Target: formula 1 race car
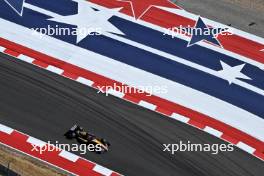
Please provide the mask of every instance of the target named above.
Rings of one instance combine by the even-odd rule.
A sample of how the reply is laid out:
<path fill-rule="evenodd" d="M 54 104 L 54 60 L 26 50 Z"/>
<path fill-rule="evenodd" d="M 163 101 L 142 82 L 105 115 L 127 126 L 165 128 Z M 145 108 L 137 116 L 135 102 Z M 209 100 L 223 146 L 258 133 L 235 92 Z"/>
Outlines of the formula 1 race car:
<path fill-rule="evenodd" d="M 75 125 L 70 128 L 64 135 L 67 139 L 76 139 L 78 143 L 83 144 L 90 145 L 94 146 L 94 148 L 93 152 L 100 154 L 108 151 L 109 149 L 110 143 L 104 139 L 102 138 L 98 138 L 94 135 L 85 131 L 82 127 L 75 124 Z"/>

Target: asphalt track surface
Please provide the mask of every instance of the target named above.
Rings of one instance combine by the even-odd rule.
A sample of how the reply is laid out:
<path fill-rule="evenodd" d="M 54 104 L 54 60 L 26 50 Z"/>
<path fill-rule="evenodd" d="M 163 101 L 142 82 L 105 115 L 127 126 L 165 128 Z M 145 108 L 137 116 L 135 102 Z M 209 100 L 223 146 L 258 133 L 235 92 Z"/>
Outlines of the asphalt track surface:
<path fill-rule="evenodd" d="M 182 7 L 188 11 L 216 21 L 220 22 L 224 24 L 230 24 L 234 27 L 250 33 L 252 33 L 261 37 L 264 37 L 264 0 L 172 0 L 178 5 Z"/>
<path fill-rule="evenodd" d="M 66 143 L 70 142 L 63 137 L 63 133 L 75 123 L 81 124 L 82 126 L 98 136 L 106 138 L 112 145 L 109 153 L 98 155 L 91 152 L 81 156 L 97 163 L 126 175 L 145 176 L 254 176 L 261 176 L 264 171 L 264 167 L 263 162 L 241 150 L 237 149 L 233 152 L 227 152 L 216 155 L 202 152 L 182 152 L 172 155 L 167 152 L 163 152 L 163 143 L 179 143 L 180 140 L 200 144 L 209 143 L 209 144 L 225 142 L 199 130 L 133 104 L 111 96 L 107 97 L 103 94 L 98 94 L 96 90 L 28 64 L 14 59 L 6 55 L 0 54 L 0 123 L 11 127 L 45 141 L 58 141 L 61 143 Z"/>

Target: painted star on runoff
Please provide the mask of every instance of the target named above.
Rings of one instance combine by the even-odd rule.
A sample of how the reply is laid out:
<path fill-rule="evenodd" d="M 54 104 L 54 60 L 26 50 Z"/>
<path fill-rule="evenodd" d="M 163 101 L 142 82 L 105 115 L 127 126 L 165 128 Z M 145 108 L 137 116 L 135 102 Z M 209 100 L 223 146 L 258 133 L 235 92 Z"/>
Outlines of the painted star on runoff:
<path fill-rule="evenodd" d="M 222 70 L 218 71 L 218 72 L 221 76 L 224 79 L 228 81 L 230 85 L 239 78 L 242 79 L 252 80 L 251 78 L 242 73 L 242 69 L 244 68 L 245 64 L 239 65 L 233 67 L 227 64 L 222 61 L 220 61 L 222 66 Z"/>
<path fill-rule="evenodd" d="M 152 7 L 161 7 L 176 8 L 180 8 L 177 5 L 172 2 L 168 0 L 117 0 L 117 1 L 130 3 L 132 14 L 133 12 L 133 16 L 137 19 L 139 19 Z"/>
<path fill-rule="evenodd" d="M 101 35 L 108 32 L 113 33 L 123 35 L 125 34 L 107 20 L 111 19 L 110 18 L 120 11 L 121 8 L 112 9 L 108 9 L 96 11 L 91 7 L 90 7 L 88 3 L 84 1 L 82 2 L 78 1 L 78 13 L 73 15 L 64 16 L 60 16 L 49 19 L 51 21 L 77 26 L 77 42 L 75 43 L 78 43 L 88 36 L 90 34 L 97 31 L 99 27 L 101 31 Z M 86 32 L 82 31 L 86 30 Z"/>
<path fill-rule="evenodd" d="M 187 47 L 188 47 L 192 46 L 201 41 L 206 41 L 218 46 L 222 48 L 224 48 L 223 47 L 220 42 L 217 38 L 217 35 L 222 33 L 223 32 L 229 30 L 226 28 L 227 29 L 216 28 L 212 28 L 207 26 L 201 17 L 199 17 L 195 25 L 195 27 L 189 29 L 200 30 L 201 30 L 201 33 L 193 33 L 191 39 L 188 44 Z M 213 34 L 213 31 L 216 30 L 217 34 Z M 186 29 L 188 29 L 187 27 Z"/>

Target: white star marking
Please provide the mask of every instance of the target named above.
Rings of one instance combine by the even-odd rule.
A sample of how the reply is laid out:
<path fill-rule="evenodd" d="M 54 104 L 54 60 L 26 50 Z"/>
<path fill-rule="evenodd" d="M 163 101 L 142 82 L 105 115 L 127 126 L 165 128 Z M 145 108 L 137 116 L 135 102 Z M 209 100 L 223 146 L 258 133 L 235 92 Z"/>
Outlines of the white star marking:
<path fill-rule="evenodd" d="M 93 10 L 89 5 L 89 4 L 84 1 L 82 2 L 78 2 L 78 13 L 74 15 L 64 16 L 58 16 L 50 19 L 48 20 L 67 24 L 77 26 L 76 32 L 77 34 L 77 43 L 78 43 L 92 33 L 100 31 L 101 35 L 107 32 L 125 35 L 125 34 L 116 27 L 109 22 L 108 20 L 122 9 L 120 8 L 112 9 L 108 9 L 97 11 Z"/>
<path fill-rule="evenodd" d="M 233 67 L 227 64 L 222 61 L 220 61 L 222 66 L 222 70 L 218 71 L 218 72 L 222 78 L 228 81 L 230 85 L 239 78 L 250 80 L 252 80 L 252 79 L 241 72 L 245 65 L 245 64 L 240 65 L 236 66 Z"/>

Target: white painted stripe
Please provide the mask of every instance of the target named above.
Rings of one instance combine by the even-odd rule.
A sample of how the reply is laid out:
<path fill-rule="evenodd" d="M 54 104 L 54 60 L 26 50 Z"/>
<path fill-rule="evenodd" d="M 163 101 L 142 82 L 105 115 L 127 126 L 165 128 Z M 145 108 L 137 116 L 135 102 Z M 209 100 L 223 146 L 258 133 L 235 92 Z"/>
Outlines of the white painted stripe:
<path fill-rule="evenodd" d="M 59 74 L 61 74 L 65 71 L 61 69 L 53 66 L 51 65 L 49 65 L 46 69 L 54 73 Z"/>
<path fill-rule="evenodd" d="M 122 98 L 126 95 L 125 94 L 121 92 L 115 90 L 111 88 L 107 90 L 106 94 L 110 94 L 117 97 Z"/>
<path fill-rule="evenodd" d="M 200 42 L 196 44 L 206 47 L 219 52 L 225 54 L 229 55 L 245 62 L 253 64 L 262 69 L 264 69 L 264 64 L 258 62 L 240 55 L 226 50 L 222 48 L 220 48 L 204 42 Z M 44 14 L 55 17 L 59 16 L 59 15 L 44 9 L 25 3 L 27 7 L 33 10 L 38 11 Z M 137 20 L 136 22 L 142 25 L 144 25 L 151 28 L 159 31 L 164 33 L 164 28 L 161 27 L 141 20 Z M 120 17 L 130 21 L 135 22 L 135 20 L 134 18 L 127 15 L 120 13 L 115 14 Z M 87 4 L 100 10 L 106 9 L 106 8 L 93 3 L 87 1 Z M 191 40 L 188 37 L 184 35 L 176 35 L 177 37 L 187 41 Z M 187 11 L 175 9 L 171 9 L 184 14 Z M 76 0 L 74 1 L 82 3 L 82 0 Z M 194 16 L 196 15 L 192 14 L 190 15 Z M 195 19 L 196 21 L 197 17 L 197 15 Z M 220 25 L 219 23 L 218 26 Z"/>
<path fill-rule="evenodd" d="M 175 119 L 184 123 L 186 123 L 191 119 L 186 117 L 185 117 L 179 114 L 173 113 L 171 116 L 171 118 Z"/>
<path fill-rule="evenodd" d="M 82 77 L 78 77 L 76 81 L 78 81 L 78 82 L 88 86 L 93 87 L 91 86 L 95 83 L 94 82 L 88 79 Z"/>
<path fill-rule="evenodd" d="M 5 133 L 10 134 L 14 131 L 13 129 L 4 125 L 0 124 L 0 131 Z"/>
<path fill-rule="evenodd" d="M 18 60 L 19 59 L 26 62 L 31 63 L 35 60 L 34 59 L 30 57 L 26 56 L 22 54 L 18 56 Z"/>
<path fill-rule="evenodd" d="M 48 36 L 44 36 L 40 39 L 31 35 L 31 29 L 26 28 L 2 19 L 0 19 L 0 26 L 6 26 L 6 28 L 0 28 L 0 32 L 3 37 L 8 40 L 13 41 L 28 48 L 32 48 L 37 51 L 44 53 L 53 57 L 90 71 L 109 78 L 116 81 L 121 82 L 133 87 L 142 86 L 146 86 L 157 84 L 161 86 L 166 85 L 168 92 L 165 94 L 158 94 L 157 96 L 176 103 L 209 116 L 223 122 L 255 137 L 261 140 L 264 140 L 264 134 L 262 131 L 264 128 L 264 121 L 259 117 L 251 113 L 231 104 L 194 89 L 166 79 L 115 60 L 93 52 L 84 49 Z M 8 29 L 16 27 L 16 35 Z M 92 59 L 87 59 L 87 55 L 89 55 Z M 53 50 L 55 46 L 57 50 Z"/>
<path fill-rule="evenodd" d="M 82 77 L 78 77 L 76 81 L 80 82 L 81 83 L 91 87 L 94 83 L 93 81 L 87 79 Z"/>
<path fill-rule="evenodd" d="M 204 132 L 205 131 L 215 136 L 220 138 L 222 135 L 224 133 L 213 128 L 207 126 L 204 128 Z"/>
<path fill-rule="evenodd" d="M 217 71 L 209 68 L 184 59 L 178 57 L 168 53 L 153 48 L 128 39 L 126 39 L 117 35 L 108 33 L 104 35 L 107 36 L 116 40 L 130 45 L 147 51 L 161 56 L 177 62 L 193 68 L 200 71 L 210 74 L 221 79 L 226 80 L 226 78 L 221 74 Z M 242 87 L 250 90 L 254 92 L 264 96 L 264 90 L 261 89 L 257 87 L 251 85 L 245 82 L 238 79 L 236 79 L 232 82 Z"/>
<path fill-rule="evenodd" d="M 221 28 L 226 28 L 230 29 L 228 31 L 241 37 L 244 38 L 254 41 L 258 43 L 264 43 L 264 38 L 245 32 L 240 30 L 211 20 L 203 17 L 204 22 L 210 26 Z M 241 55 L 224 49 L 223 48 L 215 47 L 211 45 L 204 42 L 200 42 L 196 44 L 216 51 L 230 56 L 240 60 L 242 61 L 256 66 L 263 70 L 264 70 L 264 64 L 247 57 Z M 194 14 L 184 10 L 173 9 L 165 8 L 166 9 L 172 13 L 191 19 L 195 21 L 198 19 L 199 15 Z M 189 40 L 187 36 L 181 35 L 177 35 L 177 37 L 188 41 Z"/>
<path fill-rule="evenodd" d="M 67 151 L 63 150 L 62 150 L 59 155 L 60 156 L 73 162 L 76 162 L 80 157 Z"/>
<path fill-rule="evenodd" d="M 188 61 L 168 53 L 158 50 L 153 48 L 134 41 L 109 33 L 106 33 L 105 36 L 112 38 L 119 41 L 130 45 L 138 48 L 143 49 L 154 54 L 159 55 L 177 62 L 193 68 L 204 72 L 220 78 L 226 80 L 226 78 L 221 75 L 218 71 L 211 69 L 195 63 L 193 62 Z M 261 89 L 257 87 L 253 86 L 248 83 L 245 82 L 238 79 L 236 79 L 233 83 L 250 90 L 254 92 L 264 96 L 264 90 Z M 209 45 L 208 43 L 209 48 L 211 47 L 210 43 Z M 218 50 L 222 48 L 217 47 L 218 49 Z M 189 40 L 189 39 L 190 38 L 186 39 Z M 80 0 L 75 0 L 78 1 Z M 264 68 L 264 67 L 260 67 L 263 68 Z"/>
<path fill-rule="evenodd" d="M 253 154 L 254 153 L 256 149 L 255 149 L 252 147 L 242 142 L 239 142 L 236 146 L 245 151 L 251 154 Z"/>
<path fill-rule="evenodd" d="M 0 52 L 5 52 L 3 51 L 7 49 L 1 46 L 0 47 Z"/>
<path fill-rule="evenodd" d="M 196 44 L 210 49 L 235 58 L 245 62 L 256 66 L 262 69 L 264 69 L 264 64 L 260 63 L 261 62 L 256 61 L 244 56 L 238 54 L 210 44 L 205 42 L 199 42 Z M 165 29 L 162 27 L 140 20 L 135 21 L 135 19 L 134 18 L 124 14 L 120 13 L 117 14 L 117 16 L 123 18 L 132 22 L 136 22 L 137 23 L 148 27 L 163 33 L 165 32 Z M 170 9 L 169 7 L 169 10 L 172 10 L 180 13 L 179 15 L 184 16 L 183 14 L 187 13 L 193 16 L 193 20 L 197 20 L 198 16 L 190 13 L 184 10 L 174 9 Z M 212 26 L 230 27 L 223 24 L 217 23 L 212 21 L 205 18 L 204 18 L 207 24 L 211 24 Z M 89 2 L 87 1 L 88 4 L 100 10 L 102 10 L 106 8 L 104 7 L 100 6 L 91 2 Z M 177 34 L 176 37 L 179 38 L 183 40 L 189 41 L 190 39 L 188 36 L 182 35 Z M 231 29 L 237 31 L 235 32 L 241 33 L 242 38 L 243 37 L 245 32 L 233 28 Z M 264 39 L 256 36 L 258 40 L 255 41 L 260 42 L 258 41 L 263 40 L 262 44 L 263 42 L 264 44 Z M 83 1 L 81 0 L 74 0 L 77 1 Z M 185 18 L 190 18 L 188 17 L 187 17 Z M 253 36 L 252 36 L 253 38 L 255 37 Z"/>
<path fill-rule="evenodd" d="M 33 137 L 29 137 L 27 140 L 28 143 L 32 144 L 41 148 L 47 144 L 46 142 L 40 140 Z"/>
<path fill-rule="evenodd" d="M 157 106 L 148 102 L 141 100 L 138 104 L 138 105 L 146 108 L 151 110 L 155 110 L 157 107 Z"/>
<path fill-rule="evenodd" d="M 100 165 L 96 164 L 94 168 L 92 169 L 95 171 L 105 176 L 110 176 L 113 172 L 113 171 L 104 167 Z"/>

